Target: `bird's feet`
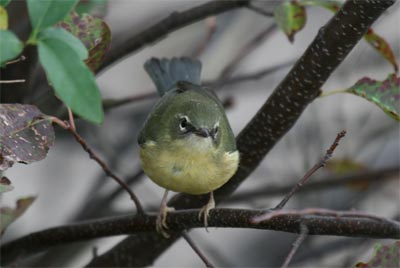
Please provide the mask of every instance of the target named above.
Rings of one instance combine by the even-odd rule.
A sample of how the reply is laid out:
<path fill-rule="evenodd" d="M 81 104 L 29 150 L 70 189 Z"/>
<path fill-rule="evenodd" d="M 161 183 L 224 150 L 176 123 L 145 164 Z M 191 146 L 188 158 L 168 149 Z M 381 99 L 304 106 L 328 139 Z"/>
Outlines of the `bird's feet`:
<path fill-rule="evenodd" d="M 176 210 L 172 207 L 168 207 L 167 205 L 163 205 L 165 206 L 161 206 L 159 214 L 157 217 L 156 224 L 156 231 L 164 236 L 165 238 L 169 238 L 170 236 L 167 232 L 168 226 L 166 222 L 167 213 L 170 212 L 174 211 Z"/>
<path fill-rule="evenodd" d="M 207 204 L 201 208 L 198 217 L 201 222 L 201 218 L 204 217 L 204 225 L 206 229 L 207 233 L 208 232 L 208 228 L 207 230 L 208 224 L 208 219 L 209 213 L 211 209 L 215 208 L 215 202 L 213 194 L 211 191 L 209 200 Z"/>

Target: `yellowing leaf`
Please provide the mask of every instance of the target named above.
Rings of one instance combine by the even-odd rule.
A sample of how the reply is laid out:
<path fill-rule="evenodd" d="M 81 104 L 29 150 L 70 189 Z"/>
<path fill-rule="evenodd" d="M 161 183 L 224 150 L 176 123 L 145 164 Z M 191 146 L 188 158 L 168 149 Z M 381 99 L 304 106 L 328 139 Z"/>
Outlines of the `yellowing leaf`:
<path fill-rule="evenodd" d="M 279 28 L 287 35 L 290 42 L 294 42 L 294 35 L 303 28 L 306 22 L 306 17 L 305 8 L 296 1 L 285 1 L 275 8 L 274 13 L 275 20 Z"/>
<path fill-rule="evenodd" d="M 364 39 L 373 47 L 388 61 L 392 64 L 396 73 L 398 72 L 398 65 L 396 61 L 396 59 L 392 50 L 390 46 L 385 39 L 376 34 L 372 29 L 369 29 L 367 33 L 364 35 Z"/>
<path fill-rule="evenodd" d="M 0 30 L 7 30 L 8 28 L 8 14 L 5 8 L 1 6 L 0 7 Z"/>

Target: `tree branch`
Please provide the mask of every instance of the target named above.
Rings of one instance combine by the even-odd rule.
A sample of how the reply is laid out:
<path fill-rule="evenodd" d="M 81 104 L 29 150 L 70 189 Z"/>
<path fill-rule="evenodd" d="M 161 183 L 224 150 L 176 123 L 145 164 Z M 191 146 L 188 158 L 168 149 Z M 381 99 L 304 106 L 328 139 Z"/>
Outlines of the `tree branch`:
<path fill-rule="evenodd" d="M 190 237 L 185 229 L 182 233 L 182 236 L 187 242 L 191 247 L 204 263 L 208 268 L 213 268 L 215 267 L 201 251 Z"/>
<path fill-rule="evenodd" d="M 203 19 L 209 16 L 214 15 L 238 8 L 246 6 L 249 4 L 250 0 L 235 0 L 233 1 L 211 1 L 183 12 L 175 12 L 159 22 L 152 26 L 137 34 L 136 33 L 124 40 L 116 41 L 116 45 L 112 44 L 110 50 L 107 54 L 102 64 L 97 71 L 98 73 L 106 67 L 121 59 L 129 54 L 137 51 L 147 45 L 155 42 L 166 36 L 167 34 Z"/>
<path fill-rule="evenodd" d="M 301 115 L 304 110 L 320 93 L 320 88 L 362 37 L 375 20 L 388 8 L 393 4 L 395 0 L 348 0 L 326 25 L 321 28 L 316 37 L 288 74 L 275 90 L 257 113 L 237 137 L 237 145 L 242 158 L 239 168 L 235 175 L 222 187 L 215 192 L 216 203 L 224 199 L 237 189 L 242 182 L 251 174 L 277 142 L 289 131 Z M 180 194 L 173 197 L 168 204 L 178 209 L 200 207 L 207 202 L 207 196 L 193 196 Z M 110 260 L 119 258 L 118 245 L 104 254 Z M 153 236 L 148 245 L 146 240 L 142 240 L 140 247 L 155 245 L 162 239 Z M 137 248 L 137 244 L 132 242 L 132 247 L 129 247 L 129 237 L 124 242 L 124 249 L 134 253 Z M 162 251 L 156 251 L 153 256 L 153 260 L 157 258 Z M 128 263 L 119 263 L 115 261 L 112 265 L 131 265 Z M 165 242 L 163 247 L 168 248 Z M 174 243 L 174 238 L 170 243 Z"/>
<path fill-rule="evenodd" d="M 307 236 L 308 232 L 308 231 L 307 227 L 305 225 L 301 225 L 301 230 L 300 234 L 297 239 L 296 239 L 292 245 L 292 247 L 282 266 L 282 268 L 287 268 L 293 257 L 296 252 Z"/>
<path fill-rule="evenodd" d="M 299 211 L 288 211 L 270 212 L 271 218 L 256 224 L 252 224 L 252 219 L 266 214 L 267 210 L 221 209 L 210 210 L 209 227 L 246 228 L 273 230 L 294 233 L 300 233 L 302 224 L 307 227 L 310 235 L 331 235 L 357 237 L 389 238 L 394 239 L 400 238 L 400 223 L 372 215 L 353 212 L 343 212 L 318 209 Z M 1 248 L 2 259 L 0 264 L 5 265 L 19 258 L 42 251 L 51 247 L 67 243 L 83 241 L 96 238 L 111 236 L 144 232 L 155 232 L 156 215 L 135 215 L 129 216 L 107 218 L 52 228 L 30 234 L 5 244 Z M 203 222 L 198 219 L 199 210 L 186 210 L 182 211 L 170 212 L 167 218 L 167 223 L 171 232 L 176 234 L 188 228 L 203 228 Z M 170 241 L 156 234 L 161 241 Z"/>
<path fill-rule="evenodd" d="M 326 152 L 325 156 L 307 172 L 306 173 L 297 183 L 285 196 L 281 201 L 275 208 L 274 206 L 274 210 L 278 210 L 283 208 L 289 200 L 303 185 L 317 170 L 326 165 L 326 162 L 331 158 L 334 151 L 338 145 L 340 140 L 341 139 L 345 136 L 346 132 L 347 131 L 343 131 L 339 133 L 338 133 L 336 138 L 333 143 L 330 147 Z"/>

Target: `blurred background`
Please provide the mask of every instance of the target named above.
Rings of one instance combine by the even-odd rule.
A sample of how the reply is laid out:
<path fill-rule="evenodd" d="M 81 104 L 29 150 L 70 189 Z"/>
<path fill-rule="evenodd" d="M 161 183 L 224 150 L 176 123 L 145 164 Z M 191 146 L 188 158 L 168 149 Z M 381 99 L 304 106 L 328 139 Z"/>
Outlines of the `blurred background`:
<path fill-rule="evenodd" d="M 399 124 L 385 114 L 375 105 L 361 98 L 348 94 L 336 94 L 315 100 L 305 111 L 294 127 L 272 150 L 257 169 L 221 207 L 250 208 L 267 208 L 276 205 L 286 192 L 282 187 L 294 185 L 297 180 L 323 156 L 339 131 L 346 129 L 348 134 L 341 142 L 328 166 L 313 176 L 308 183 L 334 179 L 353 172 L 383 171 L 374 180 L 367 178 L 362 182 L 309 189 L 298 193 L 291 199 L 286 208 L 303 208 L 318 207 L 342 210 L 354 209 L 389 218 L 399 218 L 399 172 L 383 173 L 400 167 L 400 155 Z M 203 80 L 217 86 L 217 94 L 227 105 L 227 114 L 235 134 L 238 134 L 288 72 L 293 64 L 311 43 L 318 31 L 333 15 L 330 11 L 316 7 L 307 8 L 307 22 L 305 28 L 296 35 L 293 43 L 276 27 L 274 19 L 247 9 L 234 10 L 196 23 L 176 31 L 165 38 L 120 61 L 100 74 L 97 80 L 104 99 L 119 99 L 146 94 L 156 90 L 143 68 L 144 62 L 151 57 L 192 56 L 203 62 Z M 114 181 L 105 177 L 98 165 L 93 162 L 69 134 L 58 128 L 55 145 L 44 160 L 28 165 L 17 164 L 5 172 L 16 189 L 1 196 L 1 205 L 13 207 L 17 198 L 34 195 L 38 197 L 24 215 L 7 229 L 2 241 L 8 241 L 32 232 L 80 220 L 132 213 L 132 203 L 124 192 L 115 192 L 118 187 Z M 127 179 L 147 210 L 157 212 L 163 190 L 144 176 L 134 176 L 139 170 L 137 134 L 156 98 L 146 98 L 108 110 L 103 125 L 97 126 L 78 121 L 78 131 L 117 174 Z M 208 233 L 203 229 L 192 230 L 189 234 L 216 266 L 280 266 L 290 249 L 296 235 L 264 230 L 210 228 Z M 309 236 L 300 248 L 291 265 L 297 267 L 339 267 L 352 265 L 358 261 L 367 261 L 372 253 L 374 243 L 381 242 L 387 244 L 392 241 L 321 236 Z M 116 41 L 146 28 L 175 11 L 186 10 L 207 1 L 136 1 L 109 1 L 102 13 Z M 324 92 L 348 88 L 364 76 L 379 80 L 385 79 L 394 69 L 369 44 L 362 40 L 322 87 Z M 92 248 L 96 246 L 100 255 L 125 237 L 119 236 L 61 248 L 31 258 L 25 265 L 67 267 L 85 265 L 92 257 Z M 373 29 L 390 44 L 398 61 L 400 57 L 400 6 L 398 2 L 373 24 Z M 153 266 L 173 266 L 196 267 L 205 265 L 182 238 L 160 257 Z M 229 79 L 255 74 L 263 70 L 271 70 L 268 74 L 252 79 L 233 82 Z M 33 99 L 46 112 L 46 93 Z M 274 3 L 266 1 L 272 10 Z"/>

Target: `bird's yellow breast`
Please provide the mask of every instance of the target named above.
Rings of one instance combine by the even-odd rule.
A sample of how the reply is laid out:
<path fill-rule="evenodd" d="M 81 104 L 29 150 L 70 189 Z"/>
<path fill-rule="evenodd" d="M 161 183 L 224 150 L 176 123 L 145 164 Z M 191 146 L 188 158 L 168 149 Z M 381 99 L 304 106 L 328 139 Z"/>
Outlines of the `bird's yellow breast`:
<path fill-rule="evenodd" d="M 193 194 L 202 194 L 210 192 L 220 187 L 228 181 L 236 171 L 239 163 L 239 155 L 238 151 L 232 152 L 224 152 L 216 149 L 212 144 L 212 140 L 197 137 L 193 137 L 189 139 L 182 139 L 169 142 L 168 145 L 159 145 L 151 140 L 147 142 L 140 148 L 140 156 L 144 172 L 158 185 L 169 190 Z"/>

